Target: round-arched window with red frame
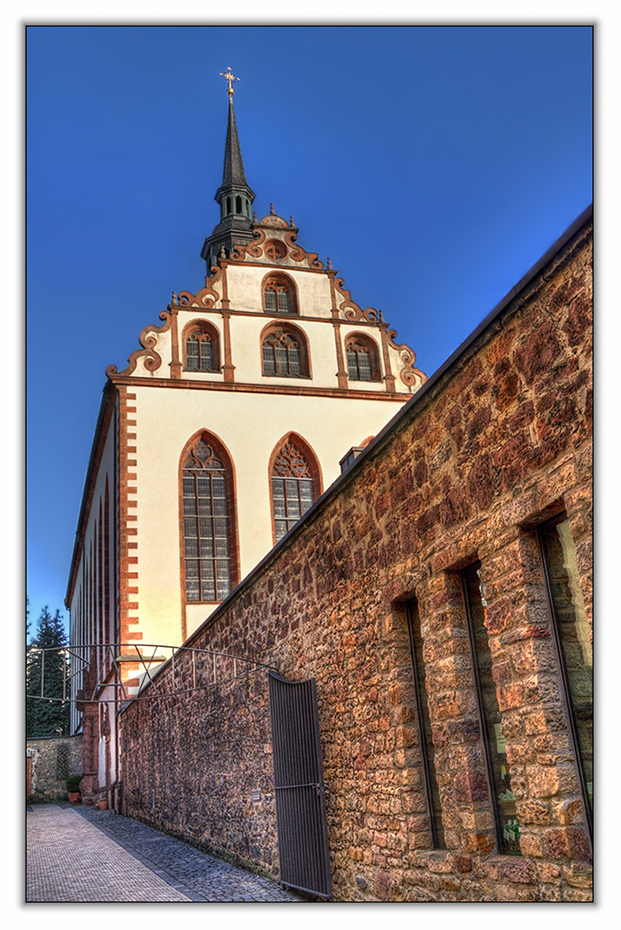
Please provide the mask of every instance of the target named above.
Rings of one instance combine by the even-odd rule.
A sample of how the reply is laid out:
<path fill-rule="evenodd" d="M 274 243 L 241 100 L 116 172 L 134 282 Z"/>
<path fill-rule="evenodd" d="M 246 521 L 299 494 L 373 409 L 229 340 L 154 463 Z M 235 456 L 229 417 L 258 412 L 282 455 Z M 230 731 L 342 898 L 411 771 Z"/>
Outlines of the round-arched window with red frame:
<path fill-rule="evenodd" d="M 263 284 L 263 299 L 265 312 L 291 314 L 298 313 L 296 291 L 294 284 L 288 276 L 279 274 L 274 274 L 267 277 Z"/>
<path fill-rule="evenodd" d="M 183 338 L 184 346 L 184 367 L 186 371 L 209 372 L 215 372 L 220 371 L 219 342 L 217 330 L 210 324 L 206 322 L 198 322 L 186 328 Z"/>
<path fill-rule="evenodd" d="M 362 334 L 353 334 L 346 339 L 346 350 L 349 380 L 362 381 L 381 381 L 381 373 L 377 346 L 373 339 Z"/>
<path fill-rule="evenodd" d="M 267 327 L 262 336 L 262 372 L 264 376 L 274 376 L 298 378 L 310 378 L 310 369 L 307 340 L 301 330 L 289 324 L 283 323 L 283 325 L 273 324 Z"/>

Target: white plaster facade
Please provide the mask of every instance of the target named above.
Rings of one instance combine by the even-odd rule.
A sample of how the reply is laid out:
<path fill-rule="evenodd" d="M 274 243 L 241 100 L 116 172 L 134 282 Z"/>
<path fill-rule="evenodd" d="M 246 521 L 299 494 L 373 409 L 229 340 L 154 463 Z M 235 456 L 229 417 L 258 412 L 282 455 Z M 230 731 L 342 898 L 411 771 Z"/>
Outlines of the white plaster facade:
<path fill-rule="evenodd" d="M 180 642 L 181 626 L 179 507 L 178 478 L 181 452 L 190 437 L 203 428 L 216 435 L 228 449 L 235 468 L 241 571 L 243 578 L 273 546 L 269 462 L 274 449 L 287 433 L 296 432 L 311 446 L 320 464 L 324 491 L 340 474 L 339 461 L 349 448 L 376 434 L 396 411 L 395 405 L 359 399 L 300 397 L 288 394 L 246 395 L 242 393 L 217 394 L 200 391 L 154 391 L 138 387 L 136 400 L 138 425 L 137 434 L 138 515 L 139 591 L 141 630 L 148 619 L 151 641 L 174 643 Z M 216 605 L 186 604 L 186 636 L 195 630 Z M 163 415 L 167 422 L 165 445 L 159 427 Z"/>
<path fill-rule="evenodd" d="M 217 270 L 198 294 L 183 291 L 161 316 L 165 323 L 144 328 L 140 338 L 144 348 L 133 354 L 125 371 L 108 370 L 111 381 L 131 394 L 135 479 L 129 501 L 135 508 L 139 569 L 133 608 L 128 608 L 128 616 L 139 621 L 139 632 L 151 643 L 178 644 L 207 618 L 218 602 L 185 603 L 180 586 L 180 565 L 183 559 L 179 506 L 180 456 L 189 439 L 203 429 L 218 438 L 228 452 L 234 469 L 239 550 L 239 580 L 245 576 L 274 545 L 270 495 L 269 462 L 279 442 L 290 432 L 302 437 L 317 457 L 323 491 L 340 475 L 339 462 L 349 449 L 376 434 L 426 378 L 412 366 L 415 354 L 407 347 L 395 345 L 375 310 L 363 311 L 351 301 L 333 272 L 295 244 L 295 230 L 279 217 L 270 215 L 254 226 L 257 245 L 239 247 L 231 257 L 219 259 Z M 267 327 L 285 324 L 304 336 L 308 347 L 309 375 L 300 377 L 265 375 L 262 366 L 262 335 Z M 190 326 L 207 321 L 218 335 L 220 360 L 229 363 L 229 371 L 187 371 L 183 345 Z M 346 340 L 353 333 L 364 333 L 377 346 L 378 380 L 352 381 L 345 370 Z M 274 272 L 293 281 L 297 306 L 295 313 L 265 312 L 263 300 L 264 281 Z M 270 262 L 262 247 L 276 238 L 284 244 L 288 254 L 277 262 Z"/>

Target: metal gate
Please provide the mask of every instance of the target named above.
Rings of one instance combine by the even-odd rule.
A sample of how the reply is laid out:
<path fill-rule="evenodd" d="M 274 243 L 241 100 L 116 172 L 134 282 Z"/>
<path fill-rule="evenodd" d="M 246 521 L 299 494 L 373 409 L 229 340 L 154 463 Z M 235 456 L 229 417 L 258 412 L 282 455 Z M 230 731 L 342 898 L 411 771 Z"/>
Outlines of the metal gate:
<path fill-rule="evenodd" d="M 278 837 L 281 881 L 285 885 L 324 898 L 332 896 L 324 785 L 317 702 L 316 683 L 314 679 L 300 682 L 288 681 L 270 670 L 269 683 Z"/>

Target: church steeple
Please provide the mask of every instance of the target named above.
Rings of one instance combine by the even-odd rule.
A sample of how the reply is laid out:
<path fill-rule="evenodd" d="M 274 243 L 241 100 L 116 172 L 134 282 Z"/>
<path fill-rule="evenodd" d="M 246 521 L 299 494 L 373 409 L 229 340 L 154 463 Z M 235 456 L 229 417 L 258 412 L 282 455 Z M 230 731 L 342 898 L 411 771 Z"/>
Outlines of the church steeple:
<path fill-rule="evenodd" d="M 237 130 L 232 96 L 229 96 L 229 104 L 228 121 L 225 148 L 223 176 L 222 184 L 214 197 L 221 205 L 225 196 L 234 191 L 241 191 L 252 202 L 254 195 L 247 183 L 245 175 L 240 145 Z M 245 211 L 248 216 L 249 211 Z"/>
<path fill-rule="evenodd" d="M 216 259 L 224 246 L 227 256 L 236 244 L 244 245 L 252 241 L 253 237 L 251 229 L 251 206 L 255 195 L 246 180 L 234 111 L 232 82 L 239 79 L 234 76 L 229 68 L 227 73 L 223 74 L 229 85 L 227 93 L 229 97 L 228 118 L 222 183 L 214 196 L 220 207 L 220 222 L 204 243 L 201 255 L 207 262 L 209 272 L 210 267 L 216 264 Z"/>

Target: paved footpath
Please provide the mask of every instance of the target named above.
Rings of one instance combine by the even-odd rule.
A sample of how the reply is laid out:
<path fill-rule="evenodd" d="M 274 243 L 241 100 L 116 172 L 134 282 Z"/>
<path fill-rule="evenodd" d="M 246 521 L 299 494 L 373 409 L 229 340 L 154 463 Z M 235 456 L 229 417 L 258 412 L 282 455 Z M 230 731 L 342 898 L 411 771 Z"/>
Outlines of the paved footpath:
<path fill-rule="evenodd" d="M 27 817 L 27 902 L 180 902 L 184 901 L 223 902 L 300 902 L 301 898 L 270 880 L 260 877 L 207 854 L 138 822 L 109 811 L 100 811 L 85 807 L 75 808 L 66 803 L 29 806 Z"/>

